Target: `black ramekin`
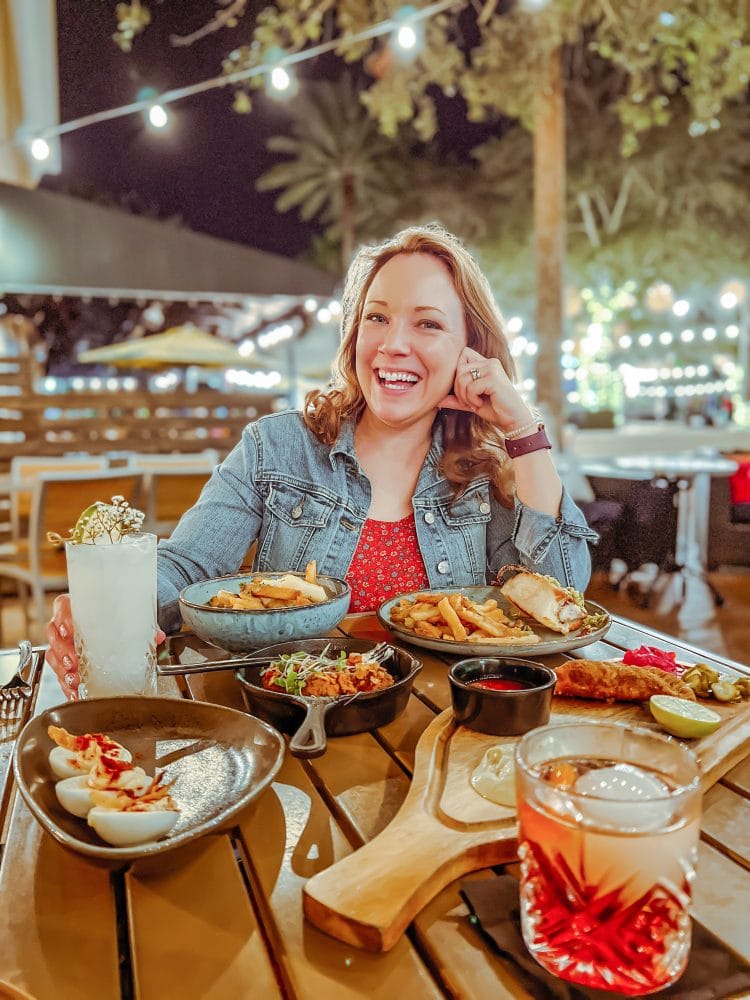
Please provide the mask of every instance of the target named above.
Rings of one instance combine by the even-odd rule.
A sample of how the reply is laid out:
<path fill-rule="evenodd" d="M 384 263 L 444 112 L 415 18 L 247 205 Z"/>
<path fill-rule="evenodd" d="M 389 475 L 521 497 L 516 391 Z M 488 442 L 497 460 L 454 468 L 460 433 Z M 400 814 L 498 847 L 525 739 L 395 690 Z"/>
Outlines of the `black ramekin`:
<path fill-rule="evenodd" d="M 475 657 L 456 662 L 449 671 L 449 678 L 454 716 L 461 725 L 480 732 L 500 736 L 520 735 L 548 722 L 556 676 L 553 670 L 538 663 L 519 658 L 501 657 Z M 489 677 L 505 678 L 530 683 L 534 686 L 516 690 L 496 691 L 477 687 L 470 682 Z"/>

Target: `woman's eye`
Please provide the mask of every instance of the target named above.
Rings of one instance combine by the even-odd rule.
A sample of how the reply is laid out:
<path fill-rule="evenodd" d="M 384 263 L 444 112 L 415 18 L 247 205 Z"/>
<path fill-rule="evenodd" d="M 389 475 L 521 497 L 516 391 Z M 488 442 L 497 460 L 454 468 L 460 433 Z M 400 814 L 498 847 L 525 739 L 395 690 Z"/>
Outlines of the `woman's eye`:
<path fill-rule="evenodd" d="M 382 314 L 378 313 L 368 313 L 365 317 L 366 321 L 379 322 L 386 322 L 386 318 Z"/>
<path fill-rule="evenodd" d="M 420 325 L 427 329 L 432 329 L 437 330 L 441 329 L 440 324 L 433 320 L 425 319 L 420 322 Z"/>

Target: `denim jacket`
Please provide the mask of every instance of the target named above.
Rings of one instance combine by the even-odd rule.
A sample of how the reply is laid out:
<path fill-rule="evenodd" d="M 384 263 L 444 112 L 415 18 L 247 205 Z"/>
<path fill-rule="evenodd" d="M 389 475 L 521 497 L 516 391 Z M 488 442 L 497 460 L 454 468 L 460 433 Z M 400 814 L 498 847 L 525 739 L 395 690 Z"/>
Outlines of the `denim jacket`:
<path fill-rule="evenodd" d="M 320 442 L 305 426 L 300 412 L 291 410 L 262 417 L 246 426 L 242 439 L 213 474 L 195 505 L 184 514 L 171 537 L 158 545 L 159 621 L 165 631 L 180 629 L 179 591 L 193 581 L 235 573 L 252 542 L 257 539 L 253 570 L 302 570 L 310 559 L 316 559 L 319 574 L 345 578 L 370 507 L 371 487 L 357 460 L 354 448 L 354 424 L 343 423 L 337 441 L 330 447 Z M 442 452 L 442 432 L 439 419 L 412 498 L 417 537 L 430 587 L 441 588 L 483 584 L 492 580 L 502 565 L 519 562 L 583 591 L 588 582 L 591 566 L 587 543 L 598 538 L 565 490 L 558 518 L 533 510 L 518 501 L 509 509 L 494 500 L 487 477 L 477 478 L 459 497 L 438 470 Z"/>

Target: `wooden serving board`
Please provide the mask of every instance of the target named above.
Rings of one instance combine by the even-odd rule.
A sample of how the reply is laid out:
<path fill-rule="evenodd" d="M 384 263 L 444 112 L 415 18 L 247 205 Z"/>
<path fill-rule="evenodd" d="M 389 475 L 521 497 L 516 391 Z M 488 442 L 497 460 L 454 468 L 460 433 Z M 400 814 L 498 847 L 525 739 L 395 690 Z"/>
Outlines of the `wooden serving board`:
<path fill-rule="evenodd" d="M 448 884 L 471 871 L 515 860 L 517 847 L 515 810 L 489 802 L 472 789 L 469 778 L 487 749 L 493 745 L 516 742 L 518 738 L 486 735 L 457 726 L 450 708 L 436 717 L 423 733 L 417 745 L 412 785 L 398 813 L 386 828 L 369 843 L 308 881 L 303 891 L 304 915 L 317 927 L 336 938 L 369 951 L 388 951 L 420 910 Z M 704 792 L 750 751 L 750 700 L 729 706 L 712 701 L 707 703 L 724 717 L 717 732 L 700 740 L 684 741 L 697 756 Z M 599 702 L 568 698 L 554 698 L 551 723 L 600 720 L 625 722 L 663 732 L 651 717 L 647 705 Z"/>

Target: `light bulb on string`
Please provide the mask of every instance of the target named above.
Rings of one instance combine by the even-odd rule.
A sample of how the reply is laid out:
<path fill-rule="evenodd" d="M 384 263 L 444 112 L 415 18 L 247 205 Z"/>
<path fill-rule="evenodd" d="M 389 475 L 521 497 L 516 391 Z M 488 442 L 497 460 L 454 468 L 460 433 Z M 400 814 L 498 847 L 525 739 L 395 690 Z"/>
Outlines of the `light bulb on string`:
<path fill-rule="evenodd" d="M 160 104 L 154 104 L 149 108 L 148 115 L 148 123 L 152 128 L 160 130 L 166 128 L 170 121 L 171 116 L 165 107 Z"/>
<path fill-rule="evenodd" d="M 394 14 L 393 19 L 395 25 L 391 38 L 393 53 L 402 60 L 410 60 L 424 47 L 424 35 L 421 22 L 414 20 L 418 10 L 413 6 L 407 5 L 402 7 Z"/>
<path fill-rule="evenodd" d="M 34 159 L 41 162 L 47 161 L 51 154 L 51 150 L 48 141 L 41 137 L 36 137 L 31 141 L 30 148 L 31 154 Z"/>
<path fill-rule="evenodd" d="M 680 299 L 675 301 L 672 307 L 672 310 L 675 315 L 679 317 L 684 317 L 690 311 L 690 303 L 686 300 Z"/>
<path fill-rule="evenodd" d="M 288 99 L 295 96 L 299 89 L 297 79 L 292 69 L 283 63 L 286 54 L 283 49 L 275 46 L 268 49 L 263 60 L 268 68 L 265 75 L 265 90 L 268 95 L 277 99 L 281 98 Z"/>

